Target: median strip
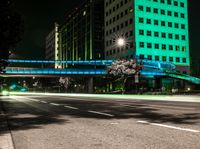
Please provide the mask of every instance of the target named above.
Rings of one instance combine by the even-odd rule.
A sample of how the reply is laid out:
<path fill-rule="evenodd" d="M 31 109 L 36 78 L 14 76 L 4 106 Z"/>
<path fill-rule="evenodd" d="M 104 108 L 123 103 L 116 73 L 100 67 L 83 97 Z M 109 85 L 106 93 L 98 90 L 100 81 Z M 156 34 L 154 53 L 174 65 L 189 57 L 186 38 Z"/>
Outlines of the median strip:
<path fill-rule="evenodd" d="M 146 124 L 150 125 L 155 126 L 163 127 L 173 129 L 184 131 L 196 133 L 200 133 L 200 131 L 198 130 L 191 129 L 178 127 L 169 125 L 162 124 L 156 123 L 151 123 L 147 121 L 137 121 L 137 123 Z"/>

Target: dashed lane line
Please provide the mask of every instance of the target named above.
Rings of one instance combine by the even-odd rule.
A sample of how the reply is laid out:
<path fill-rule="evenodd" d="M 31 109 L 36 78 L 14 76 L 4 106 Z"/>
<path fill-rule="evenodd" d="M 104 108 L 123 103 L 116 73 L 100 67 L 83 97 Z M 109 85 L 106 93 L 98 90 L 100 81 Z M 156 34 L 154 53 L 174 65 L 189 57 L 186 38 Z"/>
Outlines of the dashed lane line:
<path fill-rule="evenodd" d="M 56 106 L 60 106 L 60 104 L 52 103 L 49 104 Z"/>
<path fill-rule="evenodd" d="M 49 102 L 43 101 L 39 101 L 42 103 L 48 104 L 47 103 Z"/>
<path fill-rule="evenodd" d="M 163 127 L 172 129 L 176 129 L 177 130 L 191 132 L 196 133 L 200 133 L 200 131 L 198 130 L 191 129 L 178 127 L 169 125 L 162 124 L 156 123 L 151 123 L 147 121 L 137 121 L 137 123 L 145 124 L 155 126 Z"/>
<path fill-rule="evenodd" d="M 63 106 L 66 108 L 77 110 L 78 110 L 78 108 L 70 106 Z"/>
<path fill-rule="evenodd" d="M 114 117 L 114 115 L 102 112 L 92 111 L 87 111 L 90 113 L 98 114 L 111 117 Z"/>

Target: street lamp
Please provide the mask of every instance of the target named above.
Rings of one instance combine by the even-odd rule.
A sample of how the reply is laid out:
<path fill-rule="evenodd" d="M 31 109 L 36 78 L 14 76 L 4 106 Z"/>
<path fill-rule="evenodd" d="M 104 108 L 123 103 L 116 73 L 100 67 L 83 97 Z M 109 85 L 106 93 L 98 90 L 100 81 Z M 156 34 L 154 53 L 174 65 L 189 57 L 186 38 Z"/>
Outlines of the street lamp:
<path fill-rule="evenodd" d="M 122 47 L 123 45 L 124 47 L 126 43 L 125 39 L 120 37 L 120 38 L 117 39 L 117 46 Z"/>

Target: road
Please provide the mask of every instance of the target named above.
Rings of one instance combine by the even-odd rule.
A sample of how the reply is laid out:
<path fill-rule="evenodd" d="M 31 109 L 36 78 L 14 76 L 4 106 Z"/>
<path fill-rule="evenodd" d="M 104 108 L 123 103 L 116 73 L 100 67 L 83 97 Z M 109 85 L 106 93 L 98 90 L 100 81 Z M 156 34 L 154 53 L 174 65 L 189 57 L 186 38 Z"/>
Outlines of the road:
<path fill-rule="evenodd" d="M 10 129 L 11 129 L 13 142 L 15 149 L 200 149 L 200 102 L 186 102 L 158 101 L 119 99 L 98 98 L 94 96 L 90 97 L 84 96 L 52 96 L 44 95 L 27 96 L 5 96 L 0 99 L 2 101 L 7 114 L 8 121 Z"/>

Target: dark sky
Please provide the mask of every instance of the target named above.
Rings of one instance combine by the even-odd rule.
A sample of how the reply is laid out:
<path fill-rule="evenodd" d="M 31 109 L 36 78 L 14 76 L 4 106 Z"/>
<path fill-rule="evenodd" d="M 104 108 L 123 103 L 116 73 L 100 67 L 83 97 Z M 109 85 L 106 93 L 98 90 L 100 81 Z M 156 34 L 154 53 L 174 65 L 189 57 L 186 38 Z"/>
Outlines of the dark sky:
<path fill-rule="evenodd" d="M 52 28 L 55 21 L 59 22 L 63 22 L 65 18 L 66 13 L 74 8 L 79 5 L 79 3 L 85 1 L 83 0 L 15 0 L 15 5 L 19 12 L 23 15 L 25 23 L 25 32 L 23 40 L 21 41 L 16 49 L 16 53 L 19 58 L 34 59 L 43 59 L 44 57 L 45 41 L 45 37 L 51 29 Z M 200 50 L 198 42 L 200 42 L 200 21 L 199 17 L 200 13 L 200 7 L 197 0 L 189 0 L 189 15 L 190 37 L 190 51 L 191 55 L 200 59 Z"/>
<path fill-rule="evenodd" d="M 45 38 L 49 31 L 53 28 L 54 22 L 63 22 L 67 13 L 68 12 L 78 6 L 83 0 L 15 0 L 15 4 L 16 8 L 23 16 L 25 24 L 25 32 L 23 38 L 24 39 L 20 42 L 15 50 L 15 52 L 18 58 L 35 59 L 44 59 L 45 42 Z"/>

